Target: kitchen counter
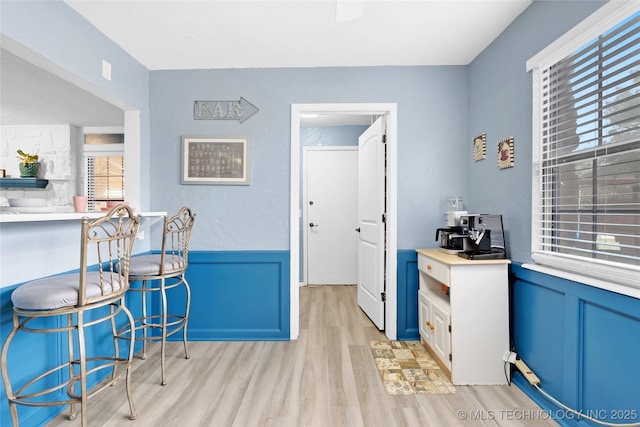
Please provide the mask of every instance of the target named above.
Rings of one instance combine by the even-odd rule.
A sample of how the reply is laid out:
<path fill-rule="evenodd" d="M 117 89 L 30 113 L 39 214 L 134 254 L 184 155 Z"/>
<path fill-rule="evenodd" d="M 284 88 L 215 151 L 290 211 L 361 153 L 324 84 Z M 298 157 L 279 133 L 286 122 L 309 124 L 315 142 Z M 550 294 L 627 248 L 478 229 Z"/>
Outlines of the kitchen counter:
<path fill-rule="evenodd" d="M 87 212 L 83 213 L 69 212 L 33 213 L 16 213 L 10 210 L 7 206 L 4 211 L 0 211 L 0 223 L 36 222 L 57 221 L 79 220 L 85 217 L 92 219 L 102 217 L 107 212 Z M 143 217 L 159 217 L 166 216 L 168 212 L 154 211 L 146 211 L 144 212 L 134 212 L 135 214 L 139 214 Z"/>
<path fill-rule="evenodd" d="M 103 216 L 106 212 L 94 212 L 78 213 L 67 211 L 47 213 L 11 213 L 4 210 L 0 214 L 0 288 L 77 269 L 80 252 L 80 224 L 83 217 L 94 219 Z M 158 239 L 149 238 L 149 233 L 155 233 L 154 228 L 162 224 L 162 218 L 168 213 L 160 211 L 134 212 L 142 216 L 134 248 L 134 254 L 143 253 L 157 248 L 160 243 Z"/>

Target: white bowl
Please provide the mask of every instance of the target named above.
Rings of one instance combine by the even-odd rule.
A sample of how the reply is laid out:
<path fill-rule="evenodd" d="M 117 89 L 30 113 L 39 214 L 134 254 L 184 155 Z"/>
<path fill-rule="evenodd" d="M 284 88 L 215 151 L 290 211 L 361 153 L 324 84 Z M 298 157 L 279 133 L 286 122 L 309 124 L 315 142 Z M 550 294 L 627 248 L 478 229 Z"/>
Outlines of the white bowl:
<path fill-rule="evenodd" d="M 20 198 L 16 199 L 8 199 L 9 205 L 12 207 L 44 207 L 46 204 L 46 199 L 24 198 Z"/>

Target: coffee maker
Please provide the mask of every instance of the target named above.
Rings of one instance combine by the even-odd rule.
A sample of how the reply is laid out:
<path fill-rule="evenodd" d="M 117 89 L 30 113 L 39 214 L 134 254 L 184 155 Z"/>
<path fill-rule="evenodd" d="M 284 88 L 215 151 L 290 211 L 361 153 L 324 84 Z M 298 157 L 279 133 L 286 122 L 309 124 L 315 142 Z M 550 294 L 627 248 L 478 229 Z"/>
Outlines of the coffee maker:
<path fill-rule="evenodd" d="M 460 225 L 460 218 L 468 212 L 462 210 L 463 204 L 462 197 L 453 197 L 447 199 L 447 210 L 445 214 L 445 223 L 448 227 L 438 228 L 436 230 L 435 240 L 440 242 L 440 251 L 451 254 L 456 254 L 464 249 L 464 238 L 465 240 L 464 230 Z"/>
<path fill-rule="evenodd" d="M 464 240 L 466 236 L 462 234 L 464 230 L 459 226 L 451 226 L 453 227 L 440 228 L 436 229 L 436 233 L 435 240 L 440 242 L 440 251 L 452 254 L 456 254 L 464 249 Z"/>
<path fill-rule="evenodd" d="M 498 214 L 475 214 L 473 215 L 465 215 L 460 218 L 460 226 L 465 237 L 463 240 L 463 250 L 457 253 L 459 256 L 467 259 L 477 260 L 486 259 L 506 259 L 506 252 L 502 219 L 502 215 Z"/>

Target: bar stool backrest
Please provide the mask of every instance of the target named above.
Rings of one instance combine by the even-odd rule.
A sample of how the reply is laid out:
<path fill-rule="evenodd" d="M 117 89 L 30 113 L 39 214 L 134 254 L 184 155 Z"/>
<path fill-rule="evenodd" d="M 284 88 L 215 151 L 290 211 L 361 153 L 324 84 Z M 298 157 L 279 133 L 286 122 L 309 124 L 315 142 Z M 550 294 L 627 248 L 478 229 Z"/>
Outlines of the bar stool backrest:
<path fill-rule="evenodd" d="M 195 214 L 186 206 L 180 209 L 173 217 L 165 217 L 162 241 L 160 269 L 160 276 L 170 274 L 184 272 L 188 266 L 189 241 L 195 218 Z"/>
<path fill-rule="evenodd" d="M 81 229 L 82 231 L 80 263 L 80 282 L 78 300 L 78 306 L 83 306 L 105 300 L 119 297 L 129 289 L 129 264 L 135 239 L 141 219 L 139 215 L 135 215 L 129 206 L 123 204 L 116 206 L 102 217 L 92 221 L 86 218 L 82 219 Z M 96 265 L 97 273 L 88 270 L 88 266 Z M 95 290 L 88 295 L 87 290 L 90 285 Z M 97 294 L 94 286 L 99 286 L 100 290 Z"/>

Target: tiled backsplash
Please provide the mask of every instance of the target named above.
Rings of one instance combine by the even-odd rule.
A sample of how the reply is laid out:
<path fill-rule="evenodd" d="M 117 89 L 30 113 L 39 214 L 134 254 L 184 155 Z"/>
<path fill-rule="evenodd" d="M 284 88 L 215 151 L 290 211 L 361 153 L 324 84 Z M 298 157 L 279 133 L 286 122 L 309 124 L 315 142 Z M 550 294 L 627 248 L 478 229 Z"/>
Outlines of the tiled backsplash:
<path fill-rule="evenodd" d="M 38 177 L 49 180 L 48 186 L 44 189 L 20 189 L 4 188 L 0 189 L 0 205 L 7 205 L 7 198 L 47 198 L 47 206 L 52 206 L 73 209 L 72 196 L 82 194 L 82 128 L 70 125 L 23 125 L 19 126 L 0 126 L 0 169 L 6 169 L 6 177 L 20 177 L 18 165 L 20 161 L 17 157 L 17 150 L 20 149 L 25 152 L 38 154 L 41 167 Z"/>

